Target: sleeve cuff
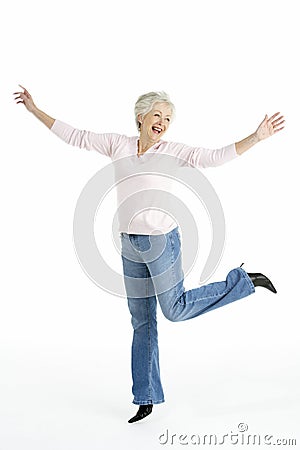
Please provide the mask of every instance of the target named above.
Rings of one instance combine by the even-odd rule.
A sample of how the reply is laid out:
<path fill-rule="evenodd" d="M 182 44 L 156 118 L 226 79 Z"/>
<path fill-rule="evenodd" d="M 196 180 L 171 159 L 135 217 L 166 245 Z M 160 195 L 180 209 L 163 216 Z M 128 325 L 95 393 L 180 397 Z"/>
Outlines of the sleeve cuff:
<path fill-rule="evenodd" d="M 236 153 L 236 148 L 235 143 L 234 143 L 225 147 L 225 151 L 223 155 L 223 162 L 225 163 L 237 158 L 239 156 L 237 152 Z"/>
<path fill-rule="evenodd" d="M 236 148 L 236 147 L 235 143 L 231 145 L 234 147 L 234 152 L 236 157 L 241 156 L 237 153 Z"/>

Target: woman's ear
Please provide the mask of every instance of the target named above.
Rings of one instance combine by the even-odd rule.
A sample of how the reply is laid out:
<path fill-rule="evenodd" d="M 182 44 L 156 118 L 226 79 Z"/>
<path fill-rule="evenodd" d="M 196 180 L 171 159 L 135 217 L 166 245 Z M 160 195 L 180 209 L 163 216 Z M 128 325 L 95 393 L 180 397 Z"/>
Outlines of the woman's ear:
<path fill-rule="evenodd" d="M 143 118 L 142 114 L 139 114 L 138 117 L 137 117 L 140 124 L 141 125 L 143 121 Z"/>

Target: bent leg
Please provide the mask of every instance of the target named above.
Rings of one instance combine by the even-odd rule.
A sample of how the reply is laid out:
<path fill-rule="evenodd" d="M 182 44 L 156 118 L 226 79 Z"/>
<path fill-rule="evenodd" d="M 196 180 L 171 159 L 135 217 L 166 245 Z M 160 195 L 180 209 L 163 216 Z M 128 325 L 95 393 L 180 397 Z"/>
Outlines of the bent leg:
<path fill-rule="evenodd" d="M 153 282 L 162 311 L 166 318 L 172 321 L 181 321 L 190 319 L 245 297 L 256 291 L 250 278 L 241 267 L 231 270 L 228 274 L 225 281 L 212 283 L 186 291 L 183 284 L 184 280 L 184 275 L 182 270 L 181 249 L 181 244 L 179 230 L 175 229 L 165 235 L 165 246 L 158 258 L 151 260 L 148 258 L 147 266 L 151 275 Z"/>
<path fill-rule="evenodd" d="M 230 271 L 227 276 L 225 281 L 212 283 L 186 291 L 182 281 L 168 291 L 159 295 L 158 298 L 164 315 L 171 321 L 181 321 L 193 318 L 243 298 L 253 293 L 254 289 L 248 276 L 242 268 L 237 268 Z"/>

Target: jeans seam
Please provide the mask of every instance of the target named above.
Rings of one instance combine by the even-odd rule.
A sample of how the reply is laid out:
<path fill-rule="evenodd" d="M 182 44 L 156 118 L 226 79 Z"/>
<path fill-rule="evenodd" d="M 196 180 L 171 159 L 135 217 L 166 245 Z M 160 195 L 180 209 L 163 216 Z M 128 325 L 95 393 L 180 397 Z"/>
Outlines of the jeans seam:
<path fill-rule="evenodd" d="M 199 301 L 210 299 L 216 298 L 225 295 L 227 295 L 230 290 L 231 289 L 227 289 L 220 293 L 213 295 L 205 297 L 201 296 L 201 298 L 199 299 L 192 300 L 191 302 L 181 303 L 182 304 L 186 304 L 195 303 Z"/>
<path fill-rule="evenodd" d="M 171 232 L 170 236 L 171 246 L 171 257 L 172 275 L 172 285 L 174 284 L 175 280 L 175 272 L 174 265 L 175 257 L 174 252 L 175 246 L 173 236 Z M 177 294 L 176 283 L 175 286 L 172 287 L 172 290 L 174 287 L 175 291 L 175 295 L 177 298 Z"/>
<path fill-rule="evenodd" d="M 147 305 L 148 325 L 148 394 L 149 400 L 151 397 L 151 383 L 150 379 L 151 373 L 151 341 L 150 326 L 151 328 L 150 319 L 150 311 L 149 292 L 149 278 L 147 278 L 146 285 L 146 299 Z"/>
<path fill-rule="evenodd" d="M 211 299 L 219 297 L 225 295 L 227 295 L 230 290 L 231 289 L 227 289 L 220 293 L 205 297 L 201 297 L 201 299 L 195 300 L 194 300 L 191 302 L 186 303 L 182 301 L 180 301 L 178 302 L 182 305 L 193 303 L 195 303 L 199 301 Z M 237 269 L 239 270 L 243 277 L 246 281 L 250 290 L 252 294 L 255 290 L 254 286 L 252 282 L 249 278 L 245 271 L 241 268 L 239 267 L 235 269 Z"/>

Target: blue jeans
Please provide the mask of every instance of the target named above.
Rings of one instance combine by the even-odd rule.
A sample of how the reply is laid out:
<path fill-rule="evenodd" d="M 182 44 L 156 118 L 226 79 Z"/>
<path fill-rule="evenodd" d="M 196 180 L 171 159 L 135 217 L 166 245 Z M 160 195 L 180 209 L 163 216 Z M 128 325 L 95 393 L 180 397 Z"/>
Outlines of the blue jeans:
<path fill-rule="evenodd" d="M 162 311 L 165 317 L 172 321 L 181 321 L 193 318 L 252 294 L 255 290 L 252 280 L 242 268 L 235 268 L 228 273 L 225 281 L 212 283 L 186 291 L 183 284 L 184 276 L 182 269 L 181 250 L 181 238 L 178 227 L 165 234 L 155 235 L 148 235 L 120 233 L 121 239 L 121 253 L 124 276 L 124 281 L 133 330 L 132 355 L 131 364 L 133 385 L 132 392 L 134 397 L 133 403 L 138 405 L 147 404 L 156 404 L 164 402 L 164 395 L 160 375 L 156 311 L 158 299 Z"/>

